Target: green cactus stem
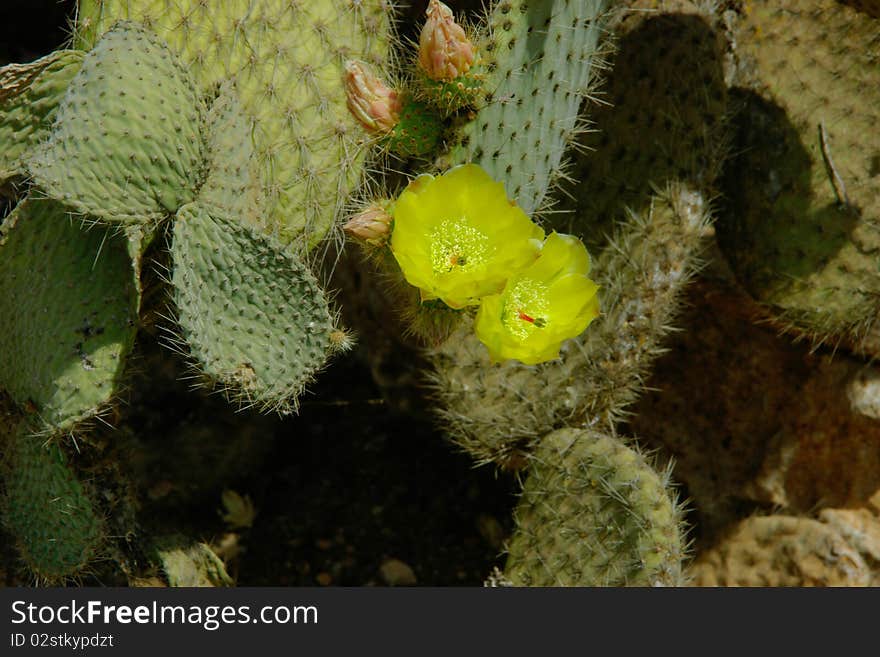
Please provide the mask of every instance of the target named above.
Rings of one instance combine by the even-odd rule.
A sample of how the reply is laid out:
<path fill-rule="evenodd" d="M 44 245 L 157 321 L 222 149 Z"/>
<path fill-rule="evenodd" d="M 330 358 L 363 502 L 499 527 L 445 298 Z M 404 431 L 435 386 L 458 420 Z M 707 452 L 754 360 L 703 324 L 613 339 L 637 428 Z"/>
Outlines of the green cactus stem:
<path fill-rule="evenodd" d="M 510 542 L 504 576 L 515 586 L 637 586 L 678 585 L 681 581 L 681 565 L 685 550 L 680 509 L 670 485 L 670 472 L 657 473 L 643 456 L 615 438 L 592 431 L 562 429 L 547 436 L 529 459 L 530 469 L 516 512 L 516 530 Z"/>
<path fill-rule="evenodd" d="M 129 256 L 126 237 L 101 226 L 85 227 L 57 202 L 29 197 L 20 203 L 3 225 L 9 234 L 0 249 L 0 387 L 6 390 L 21 408 L 27 408 L 39 418 L 39 422 L 46 430 L 64 430 L 99 413 L 118 392 L 127 354 L 133 347 L 140 293 Z"/>

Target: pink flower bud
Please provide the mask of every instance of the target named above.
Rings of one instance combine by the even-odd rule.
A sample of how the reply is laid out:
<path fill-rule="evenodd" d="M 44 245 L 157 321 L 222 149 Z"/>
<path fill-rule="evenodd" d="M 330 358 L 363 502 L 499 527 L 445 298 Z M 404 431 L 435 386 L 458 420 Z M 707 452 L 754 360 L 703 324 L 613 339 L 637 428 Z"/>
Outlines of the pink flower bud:
<path fill-rule="evenodd" d="M 449 81 L 467 72 L 475 60 L 475 50 L 462 27 L 456 23 L 451 9 L 438 0 L 430 0 L 426 13 L 427 19 L 420 36 L 419 57 L 420 66 L 431 79 Z"/>
<path fill-rule="evenodd" d="M 384 245 L 388 240 L 391 229 L 392 217 L 388 211 L 389 201 L 378 200 L 372 202 L 364 209 L 353 217 L 343 226 L 343 230 L 350 236 L 376 246 Z"/>
<path fill-rule="evenodd" d="M 352 114 L 364 128 L 371 132 L 388 133 L 397 125 L 402 104 L 398 92 L 386 85 L 370 71 L 365 63 L 355 60 L 351 60 L 345 63 L 344 81 L 348 108 Z"/>

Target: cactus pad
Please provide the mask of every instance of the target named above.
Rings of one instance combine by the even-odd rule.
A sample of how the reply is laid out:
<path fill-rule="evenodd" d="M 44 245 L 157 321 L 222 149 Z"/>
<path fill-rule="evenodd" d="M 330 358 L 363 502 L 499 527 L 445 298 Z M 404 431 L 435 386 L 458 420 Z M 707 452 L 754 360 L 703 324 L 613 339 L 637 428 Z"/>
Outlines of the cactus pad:
<path fill-rule="evenodd" d="M 561 359 L 536 366 L 527 366 L 514 362 L 490 365 L 485 347 L 478 342 L 467 322 L 432 355 L 436 370 L 434 378 L 452 439 L 481 462 L 493 462 L 512 467 L 541 437 L 558 426 L 601 423 L 602 428 L 616 423 L 640 390 L 644 374 L 661 349 L 660 341 L 667 332 L 678 307 L 677 300 L 695 268 L 710 219 L 704 196 L 681 185 L 673 185 L 640 216 L 634 216 L 596 259 L 594 271 L 603 301 L 603 313 L 582 335 L 562 346 Z"/>
<path fill-rule="evenodd" d="M 0 184 L 13 177 L 24 175 L 25 171 L 21 159 L 30 149 L 45 139 L 69 83 L 79 69 L 83 58 L 82 51 L 60 50 L 29 64 L 8 66 L 0 69 Z"/>
<path fill-rule="evenodd" d="M 487 73 L 484 87 L 491 97 L 474 120 L 463 128 L 459 143 L 450 154 L 451 164 L 473 162 L 480 165 L 495 179 L 505 182 L 508 194 L 529 214 L 541 208 L 549 187 L 557 178 L 565 149 L 581 128 L 578 119 L 580 104 L 592 85 L 599 60 L 598 51 L 609 4 L 606 0 L 527 2 L 523 0 L 502 0 L 496 3 L 490 18 L 490 35 L 479 44 Z"/>
<path fill-rule="evenodd" d="M 740 281 L 754 297 L 772 307 L 782 324 L 818 341 L 846 337 L 856 343 L 880 314 L 880 279 L 877 260 L 880 255 L 880 177 L 878 171 L 880 108 L 880 22 L 832 0 L 787 0 L 777 3 L 751 3 L 736 36 L 746 89 L 739 91 L 744 108 L 739 115 L 736 151 L 725 176 L 725 198 L 729 200 L 718 226 L 719 243 Z"/>
<path fill-rule="evenodd" d="M 103 539 L 101 520 L 82 485 L 68 464 L 62 449 L 56 443 L 44 444 L 42 438 L 31 433 L 23 421 L 12 438 L 5 464 L 5 511 L 3 520 L 6 527 L 15 538 L 24 560 L 31 571 L 38 577 L 49 582 L 56 582 L 79 574 L 97 554 Z"/>
<path fill-rule="evenodd" d="M 218 208 L 227 215 L 239 217 L 250 223 L 258 224 L 263 221 L 261 192 L 255 166 L 251 123 L 244 115 L 232 84 L 226 83 L 220 86 L 220 90 L 207 115 L 207 177 L 198 195 L 198 201 Z"/>
<path fill-rule="evenodd" d="M 139 294 L 125 237 L 100 226 L 84 229 L 78 220 L 71 218 L 62 206 L 51 200 L 25 199 L 7 220 L 12 225 L 0 250 L 0 387 L 5 388 L 21 407 L 31 407 L 46 427 L 64 429 L 97 413 L 117 391 L 125 359 L 132 346 L 136 329 Z"/>
<path fill-rule="evenodd" d="M 71 82 L 58 110 L 49 140 L 27 161 L 33 179 L 48 195 L 98 219 L 123 222 L 159 220 L 193 199 L 202 179 L 203 153 L 201 133 L 204 116 L 203 102 L 187 72 L 165 45 L 148 31 L 132 23 L 119 23 L 103 37 L 85 57 L 81 68 Z"/>
<path fill-rule="evenodd" d="M 298 396 L 312 376 L 324 364 L 331 347 L 333 324 L 323 292 L 306 266 L 274 240 L 208 206 L 195 203 L 183 207 L 176 216 L 172 249 L 173 272 L 172 283 L 181 337 L 196 365 L 212 383 L 224 389 L 230 398 L 283 413 L 295 410 Z"/>
<path fill-rule="evenodd" d="M 532 458 L 531 468 L 516 513 L 517 528 L 509 546 L 505 577 L 515 585 L 536 586 L 567 586 L 674 585 L 680 582 L 684 544 L 680 528 L 680 512 L 669 488 L 668 474 L 658 475 L 644 457 L 615 439 L 595 432 L 563 429 L 546 437 Z"/>
<path fill-rule="evenodd" d="M 342 80 L 344 60 L 355 57 L 381 66 L 388 52 L 389 4 L 384 0 L 233 0 L 215 3 L 202 0 L 80 0 L 78 22 L 80 41 L 89 45 L 117 19 L 136 20 L 156 32 L 184 60 L 204 90 L 226 79 L 234 79 L 246 117 L 253 122 L 255 150 L 271 228 L 287 244 L 305 232 L 311 244 L 321 239 L 333 225 L 348 192 L 359 183 L 367 148 L 361 147 L 362 131 L 348 112 Z"/>

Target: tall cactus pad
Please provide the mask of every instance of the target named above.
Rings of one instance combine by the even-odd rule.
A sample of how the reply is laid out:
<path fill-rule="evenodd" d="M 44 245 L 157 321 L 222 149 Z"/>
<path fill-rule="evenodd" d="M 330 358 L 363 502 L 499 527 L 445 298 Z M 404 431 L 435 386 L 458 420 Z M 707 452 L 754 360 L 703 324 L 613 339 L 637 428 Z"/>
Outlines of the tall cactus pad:
<path fill-rule="evenodd" d="M 331 348 L 333 324 L 323 292 L 306 266 L 277 242 L 207 206 L 195 202 L 181 209 L 175 221 L 172 251 L 173 271 L 172 282 L 182 341 L 198 367 L 213 384 L 225 389 L 229 396 L 246 404 L 283 412 L 295 410 L 298 396 L 312 376 L 324 363 Z"/>
<path fill-rule="evenodd" d="M 695 269 L 710 220 L 704 196 L 681 185 L 673 185 L 640 216 L 634 216 L 597 258 L 594 270 L 603 298 L 603 314 L 579 337 L 564 345 L 559 360 L 534 367 L 512 362 L 490 366 L 486 350 L 465 325 L 432 356 L 436 366 L 435 383 L 452 439 L 478 460 L 512 466 L 542 436 L 560 426 L 585 424 L 609 427 L 616 423 L 640 390 L 645 372 L 662 348 L 661 343 L 678 308 L 678 297 Z"/>
<path fill-rule="evenodd" d="M 516 529 L 509 546 L 504 576 L 516 586 L 633 586 L 674 585 L 680 582 L 684 546 L 679 509 L 670 488 L 667 474 L 659 475 L 642 456 L 616 439 L 590 431 L 562 429 L 546 437 L 532 458 L 529 474 L 516 511 Z"/>
<path fill-rule="evenodd" d="M 22 158 L 31 148 L 46 139 L 57 110 L 69 83 L 81 66 L 83 55 L 82 51 L 60 50 L 29 64 L 19 65 L 13 64 L 0 69 L 0 184 L 11 178 L 25 174 Z"/>
<path fill-rule="evenodd" d="M 453 164 L 471 161 L 480 165 L 494 178 L 505 182 L 508 194 L 530 215 L 541 207 L 550 185 L 557 180 L 565 149 L 581 128 L 578 118 L 581 103 L 593 84 L 599 62 L 598 52 L 609 4 L 608 0 L 527 2 L 523 0 L 499 0 L 490 18 L 490 35 L 479 47 L 489 72 L 485 87 L 491 94 L 489 102 L 463 130 L 460 143 L 450 155 Z"/>
<path fill-rule="evenodd" d="M 359 182 L 366 151 L 361 145 L 362 131 L 347 111 L 342 78 L 344 60 L 356 58 L 382 64 L 388 52 L 389 4 L 386 0 L 233 0 L 215 3 L 201 0 L 80 0 L 78 20 L 81 40 L 88 45 L 117 19 L 137 20 L 153 30 L 181 56 L 205 90 L 225 79 L 234 79 L 246 115 L 255 124 L 254 141 L 272 228 L 286 243 L 305 233 L 311 243 L 321 239 L 332 226 L 349 191 Z"/>
<path fill-rule="evenodd" d="M 120 23 L 106 33 L 85 58 L 81 69 L 73 79 L 59 108 L 50 138 L 29 160 L 28 165 L 35 182 L 51 197 L 70 205 L 77 210 L 103 220 L 127 222 L 161 219 L 193 199 L 202 177 L 203 159 L 201 131 L 204 115 L 203 103 L 187 72 L 165 45 L 148 31 L 132 23 Z"/>
<path fill-rule="evenodd" d="M 103 540 L 102 522 L 83 486 L 67 463 L 64 453 L 56 443 L 44 444 L 42 437 L 33 435 L 28 429 L 24 422 L 11 438 L 4 465 L 5 492 L 3 521 L 6 528 L 15 539 L 25 563 L 36 576 L 48 582 L 55 582 L 78 575 L 97 554 Z"/>
<path fill-rule="evenodd" d="M 742 93 L 745 107 L 739 116 L 736 154 L 725 176 L 725 198 L 730 200 L 719 224 L 719 242 L 741 282 L 757 299 L 774 307 L 783 323 L 820 341 L 842 337 L 858 340 L 880 313 L 880 174 L 880 130 L 880 66 L 880 22 L 832 0 L 788 0 L 776 3 L 750 3 L 736 40 L 750 90 Z"/>
<path fill-rule="evenodd" d="M 52 200 L 25 199 L 7 220 L 12 226 L 0 251 L 0 384 L 22 408 L 32 407 L 46 428 L 66 429 L 98 412 L 117 391 L 125 359 L 132 346 L 136 329 L 139 294 L 125 237 L 98 226 L 85 230 L 77 219 L 71 219 L 64 208 Z"/>
<path fill-rule="evenodd" d="M 222 86 L 208 113 L 207 122 L 207 178 L 199 192 L 198 201 L 213 206 L 230 216 L 239 217 L 257 226 L 264 221 L 261 209 L 262 201 L 255 164 L 251 123 L 244 115 L 232 84 L 227 83 Z"/>

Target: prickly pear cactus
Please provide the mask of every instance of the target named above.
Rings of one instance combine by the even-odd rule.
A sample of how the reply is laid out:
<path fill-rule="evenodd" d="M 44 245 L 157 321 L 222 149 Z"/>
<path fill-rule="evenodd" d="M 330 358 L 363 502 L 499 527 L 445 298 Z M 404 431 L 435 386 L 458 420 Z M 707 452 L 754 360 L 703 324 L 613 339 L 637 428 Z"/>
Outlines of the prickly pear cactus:
<path fill-rule="evenodd" d="M 389 5 L 379 0 L 289 2 L 285 0 L 238 0 L 212 4 L 195 0 L 83 0 L 79 2 L 77 43 L 89 47 L 118 19 L 137 21 L 163 39 L 179 55 L 204 91 L 229 78 L 235 82 L 244 114 L 253 128 L 252 137 L 267 213 L 263 221 L 267 230 L 291 245 L 314 244 L 331 230 L 349 192 L 360 182 L 365 153 L 356 124 L 348 114 L 341 81 L 344 60 L 352 56 L 382 65 L 388 52 L 390 21 Z"/>
<path fill-rule="evenodd" d="M 56 201 L 29 198 L 21 203 L 3 225 L 7 236 L 0 248 L 0 384 L 22 408 L 28 408 L 44 431 L 66 430 L 104 410 L 117 392 L 125 368 L 125 360 L 134 343 L 140 294 L 130 263 L 125 236 L 103 226 L 84 226 Z"/>
<path fill-rule="evenodd" d="M 266 236 L 199 202 L 182 207 L 177 216 L 171 255 L 173 263 L 172 281 L 178 317 L 184 343 L 204 374 L 244 404 L 288 413 L 312 374 L 322 366 L 332 346 L 333 324 L 322 290 L 308 268 Z"/>
<path fill-rule="evenodd" d="M 447 157 L 452 164 L 468 161 L 478 164 L 497 180 L 504 181 L 509 195 L 529 214 L 542 207 L 551 185 L 559 180 L 565 149 L 583 127 L 579 117 L 579 106 L 595 85 L 596 72 L 601 63 L 600 42 L 611 4 L 607 0 L 530 2 L 522 0 L 501 0 L 494 5 L 485 37 L 478 45 L 487 72 L 484 86 L 490 97 L 474 119 L 462 129 L 458 144 Z"/>
<path fill-rule="evenodd" d="M 531 458 L 531 468 L 516 511 L 516 531 L 509 546 L 504 576 L 514 585 L 539 586 L 647 586 L 680 584 L 684 548 L 681 530 L 681 513 L 670 487 L 670 471 L 658 474 L 643 456 L 616 438 L 589 431 L 562 429 L 545 437 Z"/>
<path fill-rule="evenodd" d="M 871 553 L 863 554 L 834 525 L 810 518 L 774 515 L 750 517 L 740 522 L 715 546 L 703 554 L 688 570 L 695 586 L 872 586 L 872 580 Z"/>
<path fill-rule="evenodd" d="M 83 213 L 105 221 L 122 222 L 157 222 L 194 198 L 203 178 L 203 143 L 204 103 L 188 74 L 166 46 L 147 30 L 133 23 L 122 23 L 105 34 L 85 57 L 82 66 L 69 85 L 59 106 L 49 138 L 26 161 L 34 181 L 45 193 Z"/>
<path fill-rule="evenodd" d="M 740 281 L 754 297 L 772 308 L 780 325 L 818 342 L 846 340 L 858 344 L 880 312 L 880 279 L 877 264 L 880 253 L 880 179 L 877 175 L 877 154 L 880 150 L 880 136 L 876 128 L 880 120 L 880 22 L 832 0 L 788 0 L 776 3 L 748 3 L 735 37 L 740 60 L 741 108 L 737 121 L 737 143 L 725 177 L 726 207 L 718 227 L 719 243 Z"/>
<path fill-rule="evenodd" d="M 29 193 L 3 223 L 0 238 L 0 301 L 2 332 L 0 384 L 37 431 L 52 445 L 110 407 L 122 389 L 125 364 L 139 326 L 142 272 L 172 265 L 164 286 L 151 282 L 150 311 L 168 317 L 169 345 L 186 356 L 202 380 L 239 404 L 284 414 L 296 411 L 298 395 L 331 354 L 350 344 L 346 333 L 337 329 L 324 292 L 300 256 L 328 230 L 348 189 L 360 175 L 358 145 L 347 133 L 346 116 L 329 110 L 342 94 L 339 73 L 343 54 L 354 45 L 384 44 L 384 28 L 371 20 L 385 17 L 385 7 L 352 5 L 338 22 L 333 4 L 308 8 L 314 22 L 298 27 L 304 51 L 289 61 L 276 40 L 253 77 L 252 62 L 239 61 L 235 76 L 202 51 L 200 66 L 188 65 L 147 25 L 126 19 L 94 33 L 94 46 L 84 53 L 63 51 L 33 65 L 5 68 L 0 76 L 0 136 L 12 144 L 3 163 L 4 178 L 25 179 Z M 95 552 L 90 538 L 67 536 L 60 556 L 46 553 L 38 541 L 63 531 L 51 513 L 26 518 L 12 510 L 4 523 L 19 543 L 31 571 L 52 581 L 80 574 Z M 77 496 L 77 464 L 53 447 L 50 468 L 42 452 L 21 448 L 9 453 L 14 465 L 6 470 L 7 507 L 43 504 L 43 497 L 32 490 L 33 476 L 54 477 L 59 498 Z M 270 36 L 287 39 L 297 25 L 281 5 L 268 2 L 262 8 L 284 16 L 261 14 L 247 34 L 267 46 Z M 283 79 L 268 80 L 269 68 L 280 76 L 296 75 L 298 92 L 266 110 L 264 92 Z M 90 473 L 123 480 L 125 467 L 100 450 L 89 452 Z M 284 206 L 292 185 L 276 172 L 291 172 L 296 159 L 297 211 Z M 170 291 L 172 310 L 157 310 L 155 287 Z M 133 516 L 107 519 L 121 534 L 129 534 Z M 246 42 L 230 23 L 229 40 Z M 119 508 L 137 507 L 125 492 Z M 197 83 L 188 68 L 205 74 Z M 278 223 L 293 216 L 296 228 Z M 330 27 L 338 31 L 322 41 Z"/>
<path fill-rule="evenodd" d="M 16 177 L 22 177 L 26 171 L 20 158 L 47 137 L 49 127 L 54 119 L 59 104 L 71 80 L 81 65 L 84 53 L 74 50 L 59 50 L 29 64 L 11 65 L 0 69 L 0 159 L 0 185 Z"/>
<path fill-rule="evenodd" d="M 453 440 L 480 461 L 514 465 L 547 433 L 562 426 L 613 426 L 635 398 L 677 311 L 677 299 L 696 268 L 711 226 L 709 195 L 721 152 L 724 97 L 720 68 L 721 44 L 711 24 L 695 11 L 656 18 L 649 13 L 633 13 L 618 28 L 621 44 L 607 85 L 617 103 L 616 110 L 599 112 L 595 136 L 589 134 L 583 143 L 598 150 L 577 156 L 571 169 L 585 181 L 573 189 L 574 200 L 557 219 L 596 247 L 604 244 L 594 266 L 604 313 L 582 335 L 565 346 L 559 360 L 530 368 L 514 361 L 490 366 L 484 349 L 465 327 L 436 351 L 434 381 L 443 403 L 443 415 Z M 681 72 L 682 43 L 695 41 L 706 54 L 693 76 Z M 708 115 L 707 127 L 684 148 L 679 141 Z M 627 179 L 630 168 L 653 173 L 655 178 Z M 670 156 L 679 157 L 669 165 L 658 166 Z M 614 231 L 610 242 L 601 237 L 605 231 Z M 610 189 L 627 192 L 620 200 Z"/>
<path fill-rule="evenodd" d="M 88 493 L 68 463 L 65 453 L 56 442 L 47 443 L 23 421 L 8 440 L 3 465 L 5 488 L 2 517 L 4 524 L 14 535 L 22 556 L 32 573 L 44 582 L 56 583 L 79 573 L 99 554 L 104 537 L 102 522 Z"/>

